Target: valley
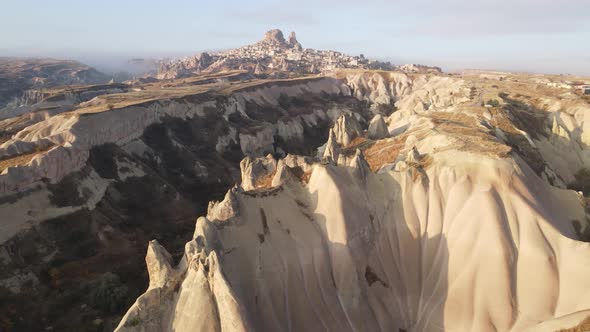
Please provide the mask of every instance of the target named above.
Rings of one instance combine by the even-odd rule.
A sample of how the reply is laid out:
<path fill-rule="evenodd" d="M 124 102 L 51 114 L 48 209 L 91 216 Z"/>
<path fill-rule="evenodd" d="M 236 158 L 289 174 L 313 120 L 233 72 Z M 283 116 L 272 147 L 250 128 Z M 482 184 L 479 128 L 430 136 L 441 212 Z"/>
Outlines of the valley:
<path fill-rule="evenodd" d="M 589 78 L 485 71 L 443 73 L 440 68 L 417 65 L 396 66 L 334 52 L 303 49 L 293 33 L 288 40 L 272 29 L 261 42 L 237 49 L 168 63 L 155 75 L 118 83 L 93 80 L 72 86 L 57 85 L 25 93 L 32 97 L 0 111 L 0 330 L 13 331 L 463 331 L 554 331 L 577 326 L 590 316 L 588 289 L 590 247 L 588 170 L 590 166 L 590 104 L 580 87 L 590 83 Z"/>

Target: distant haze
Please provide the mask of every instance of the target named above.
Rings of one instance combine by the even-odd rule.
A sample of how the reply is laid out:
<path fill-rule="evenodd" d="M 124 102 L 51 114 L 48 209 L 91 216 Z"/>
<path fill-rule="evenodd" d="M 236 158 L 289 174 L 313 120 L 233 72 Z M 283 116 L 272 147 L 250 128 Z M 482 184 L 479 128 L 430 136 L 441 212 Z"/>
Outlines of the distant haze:
<path fill-rule="evenodd" d="M 470 68 L 590 75 L 590 0 L 413 0 L 342 0 L 256 1 L 124 0 L 91 1 L 87 0 L 11 0 L 3 2 L 0 16 L 0 56 L 50 57 L 76 59 L 105 71 L 127 70 L 126 60 L 137 57 L 174 57 L 193 54 L 203 50 L 234 48 L 260 40 L 267 29 L 279 28 L 286 32 L 295 31 L 303 47 L 338 50 L 353 55 L 362 53 L 369 57 L 389 60 L 395 63 L 421 63 L 440 66 L 447 71 Z"/>

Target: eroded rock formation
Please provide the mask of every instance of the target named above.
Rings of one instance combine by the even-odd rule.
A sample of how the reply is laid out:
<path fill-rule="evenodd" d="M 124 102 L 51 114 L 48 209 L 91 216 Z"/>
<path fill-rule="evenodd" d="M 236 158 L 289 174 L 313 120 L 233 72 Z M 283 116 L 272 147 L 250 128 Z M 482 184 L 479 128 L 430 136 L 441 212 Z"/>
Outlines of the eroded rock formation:
<path fill-rule="evenodd" d="M 588 162 L 588 104 L 574 92 L 521 76 L 441 75 L 375 71 L 344 70 L 325 77 L 256 81 L 247 71 L 205 75 L 180 80 L 124 86 L 115 95 L 107 92 L 79 101 L 73 97 L 49 111 L 45 99 L 26 112 L 1 121 L 0 266 L 0 286 L 8 290 L 0 307 L 0 325 L 9 322 L 18 330 L 39 330 L 50 324 L 56 329 L 87 329 L 88 317 L 104 317 L 105 330 L 120 318 L 92 300 L 90 290 L 110 284 L 117 293 L 139 294 L 149 284 L 149 290 L 134 303 L 117 301 L 118 310 L 131 306 L 119 330 L 165 331 L 170 330 L 302 330 L 321 326 L 326 330 L 410 331 L 455 330 L 546 331 L 573 326 L 587 316 L 590 305 L 582 295 L 586 290 L 588 245 L 578 240 L 590 240 L 584 195 L 564 187 L 588 192 L 582 177 Z M 89 90 L 82 88 L 71 96 L 84 96 Z M 18 319 L 15 313 L 43 319 Z M 148 270 L 142 269 L 146 249 Z M 200 217 L 193 233 L 195 215 Z"/>
<path fill-rule="evenodd" d="M 380 114 L 376 114 L 369 124 L 368 131 L 368 138 L 373 139 L 381 139 L 387 137 L 389 134 L 387 126 L 383 118 Z"/>
<path fill-rule="evenodd" d="M 356 149 L 347 165 L 314 163 L 308 178 L 292 176 L 263 190 L 241 191 L 232 189 L 231 205 L 236 207 L 233 214 L 221 219 L 212 214 L 198 219 L 194 235 L 174 273 L 186 276 L 167 286 L 152 287 L 133 304 L 116 331 L 182 331 L 197 327 L 204 331 L 239 331 L 316 330 L 320 327 L 329 331 L 424 331 L 447 330 L 551 331 L 556 326 L 573 325 L 590 314 L 590 300 L 578 294 L 587 291 L 590 269 L 580 262 L 590 259 L 590 245 L 577 241 L 570 220 L 585 219 L 584 208 L 575 192 L 556 188 L 541 179 L 522 158 L 503 154 L 511 149 L 482 128 L 476 139 L 489 144 L 458 148 L 452 128 L 424 133 L 429 123 L 416 122 L 403 134 L 408 136 L 396 158 L 390 151 L 397 149 L 395 139 L 377 140 L 373 146 Z M 252 182 L 250 172 L 242 182 Z M 447 114 L 440 112 L 428 121 Z M 411 138 L 422 134 L 420 141 Z"/>

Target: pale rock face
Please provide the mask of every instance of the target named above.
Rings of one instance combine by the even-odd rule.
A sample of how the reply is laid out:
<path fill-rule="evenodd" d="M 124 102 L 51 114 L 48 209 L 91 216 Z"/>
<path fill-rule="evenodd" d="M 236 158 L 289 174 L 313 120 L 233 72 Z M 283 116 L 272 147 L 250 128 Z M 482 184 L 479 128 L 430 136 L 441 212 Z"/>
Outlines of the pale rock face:
<path fill-rule="evenodd" d="M 289 36 L 288 44 L 290 47 L 300 51 L 303 49 L 300 43 L 297 41 L 295 32 L 291 32 L 291 33 Z"/>
<path fill-rule="evenodd" d="M 584 112 L 583 113 L 583 133 L 581 139 L 583 144 L 590 146 L 590 109 L 589 109 Z"/>
<path fill-rule="evenodd" d="M 215 252 L 211 252 L 207 255 L 202 245 L 195 239 L 187 245 L 187 251 L 180 266 L 170 272 L 175 275 L 184 276 L 182 279 L 172 280 L 166 285 L 150 284 L 148 291 L 139 298 L 125 316 L 115 331 L 119 332 L 134 331 L 230 331 L 241 332 L 252 331 L 244 309 L 238 301 L 222 272 L 220 268 L 219 260 Z M 191 311 L 195 310 L 192 314 L 179 317 L 173 315 L 165 316 L 160 316 L 154 306 L 158 304 L 175 307 L 183 311 Z"/>
<path fill-rule="evenodd" d="M 381 139 L 386 137 L 390 134 L 389 133 L 387 126 L 383 118 L 380 114 L 378 114 L 370 121 L 368 129 L 368 138 L 373 139 Z"/>
<path fill-rule="evenodd" d="M 577 240 L 570 220 L 585 220 L 584 207 L 577 193 L 550 186 L 547 182 L 558 183 L 561 176 L 546 165 L 540 178 L 518 154 L 500 157 L 500 146 L 485 151 L 486 144 L 504 145 L 511 139 L 499 128 L 494 128 L 497 114 L 481 112 L 466 116 L 452 107 L 452 103 L 465 101 L 462 81 L 435 78 L 421 80 L 398 99 L 399 110 L 389 120 L 407 128 L 398 134 L 406 137 L 396 162 L 384 166 L 376 173 L 372 173 L 362 151 L 358 151 L 351 157 L 336 157 L 344 162 L 313 165 L 309 184 L 294 181 L 285 161 L 279 160 L 272 188 L 260 195 L 236 193 L 237 210 L 222 230 L 203 218 L 199 234 L 206 234 L 208 250 L 226 253 L 219 262 L 238 303 L 242 304 L 251 326 L 258 331 L 311 330 L 320 325 L 327 331 L 436 331 L 553 331 L 574 325 L 590 314 L 590 299 L 580 295 L 590 291 L 586 281 L 590 268 L 578 262 L 590 259 L 590 246 Z M 525 139 L 522 144 L 544 151 L 577 144 L 580 126 L 574 116 L 558 115 L 552 119 L 552 134 L 547 138 L 536 138 L 515 127 Z M 444 126 L 459 120 L 468 122 L 474 116 L 473 127 L 489 136 L 489 141 L 480 141 L 482 136 L 456 137 L 462 128 L 452 130 Z M 346 119 L 345 115 L 337 121 L 326 145 L 326 156 L 331 157 L 339 146 L 336 132 L 346 132 Z M 164 307 L 159 315 L 182 317 L 177 308 Z M 494 132 L 502 133 L 503 140 L 496 139 Z M 446 87 L 444 83 L 457 83 L 458 87 Z M 394 143 L 392 138 L 379 143 Z M 443 119 L 435 124 L 431 118 Z"/>
<path fill-rule="evenodd" d="M 257 158 L 247 157 L 243 159 L 240 163 L 241 175 L 242 181 L 241 185 L 243 189 L 247 191 L 252 190 L 257 188 L 257 183 L 256 181 L 265 177 L 273 175 L 277 170 L 277 162 L 272 155 L 268 154 L 266 158 Z"/>
<path fill-rule="evenodd" d="M 268 127 L 258 131 L 255 135 L 245 134 L 239 134 L 240 146 L 242 151 L 244 155 L 255 156 L 261 156 L 267 152 L 274 152 L 274 132 L 273 128 L 268 128 Z"/>
<path fill-rule="evenodd" d="M 411 112 L 419 112 L 444 109 L 456 105 L 469 102 L 469 89 L 465 86 L 465 82 L 460 79 L 448 77 L 433 76 L 428 78 L 422 76 L 413 81 L 411 92 L 407 93 L 403 98 L 396 103 L 396 107 L 402 111 Z"/>
<path fill-rule="evenodd" d="M 287 155 L 287 156 L 280 160 L 281 161 L 286 165 L 291 168 L 299 168 L 304 172 L 306 173 L 311 172 L 313 165 L 313 159 L 309 157 L 290 154 Z"/>
<path fill-rule="evenodd" d="M 225 221 L 232 217 L 236 215 L 238 207 L 236 199 L 236 194 L 240 191 L 236 188 L 234 188 L 227 192 L 223 200 L 219 202 L 210 202 L 208 207 L 207 218 L 210 220 L 221 221 Z"/>
<path fill-rule="evenodd" d="M 537 137 L 532 140 L 534 145 L 552 170 L 551 173 L 547 173 L 548 178 L 553 178 L 553 174 L 557 175 L 555 182 L 558 186 L 561 183 L 572 183 L 575 179 L 575 175 L 581 168 L 589 168 L 590 164 L 590 154 L 586 142 L 588 134 L 586 118 L 586 114 L 590 114 L 590 108 L 582 107 L 578 105 L 574 105 L 565 111 L 554 105 L 561 102 L 556 100 L 548 99 L 545 102 L 548 107 L 556 110 L 549 116 L 550 126 L 549 138 Z"/>
<path fill-rule="evenodd" d="M 167 282 L 174 278 L 173 274 L 174 272 L 172 266 L 172 256 L 155 240 L 149 242 L 148 251 L 146 257 L 146 263 L 150 280 L 149 288 L 152 288 L 165 286 Z"/>
<path fill-rule="evenodd" d="M 589 165 L 587 106 L 566 106 L 547 100 L 549 116 L 536 137 L 518 128 L 503 131 L 498 124 L 499 113 L 474 107 L 465 80 L 452 77 L 367 73 L 347 75 L 343 82 L 331 78 L 284 86 L 269 85 L 250 91 L 238 91 L 220 111 L 226 119 L 233 113 L 245 114 L 245 102 L 277 105 L 280 94 L 298 95 L 316 91 L 348 95 L 382 106 L 394 102 L 398 110 L 387 118 L 393 138 L 379 139 L 388 135 L 382 115 L 374 116 L 367 132 L 376 150 L 352 153 L 343 148 L 364 132 L 357 118 L 338 108 L 278 122 L 255 131 L 241 131 L 232 127 L 215 142 L 218 153 L 237 143 L 244 153 L 256 157 L 273 150 L 274 134 L 292 140 L 303 137 L 303 124 L 335 119 L 323 156 L 338 163 L 315 163 L 309 158 L 290 155 L 277 162 L 272 156 L 241 161 L 242 186 L 230 189 L 222 202 L 210 202 L 207 215 L 198 219 L 193 239 L 185 246 L 185 256 L 175 268 L 169 254 L 156 242 L 150 243 L 146 260 L 150 277 L 149 289 L 137 300 L 122 321 L 117 331 L 250 331 L 315 330 L 318 326 L 330 331 L 554 331 L 590 315 L 589 285 L 590 267 L 580 263 L 590 260 L 590 246 L 574 239 L 578 238 L 570 222 L 587 220 L 582 199 L 574 192 L 554 187 L 565 185 L 582 166 Z M 0 156 L 11 156 L 53 143 L 57 146 L 34 157 L 28 164 L 9 168 L 0 175 L 0 194 L 21 192 L 46 178 L 53 183 L 86 164 L 91 147 L 114 142 L 142 154 L 150 151 L 138 141 L 146 127 L 166 117 L 190 118 L 203 116 L 205 107 L 219 106 L 211 101 L 197 105 L 159 100 L 155 105 L 82 116 L 57 116 L 28 127 L 0 147 Z M 72 206 L 58 210 L 46 205 L 46 193 L 22 199 L 12 206 L 0 205 L 0 215 L 13 220 L 45 219 L 74 211 Z M 531 169 L 517 148 L 506 146 L 515 138 L 541 155 L 540 172 Z M 108 185 L 93 175 L 84 181 L 93 192 L 92 200 L 85 208 L 91 209 Z M 145 175 L 137 170 L 121 171 L 136 166 L 116 161 L 120 178 Z M 18 232 L 24 225 L 2 223 L 1 242 Z M 370 172 L 379 157 L 390 158 Z"/>
<path fill-rule="evenodd" d="M 589 291 L 590 267 L 578 262 L 590 259 L 590 246 L 571 239 L 574 235 L 568 220 L 583 218 L 585 214 L 576 193 L 551 187 L 536 176 L 528 166 L 517 159 L 499 159 L 457 151 L 438 152 L 422 177 L 415 178 L 412 169 L 371 173 L 359 151 L 348 166 L 315 165 L 307 186 L 283 177 L 280 190 L 271 189 L 265 194 L 233 193 L 235 210 L 220 228 L 211 219 L 199 218 L 193 240 L 188 244 L 183 262 L 175 269 L 186 272 L 178 286 L 151 287 L 133 306 L 119 325 L 120 331 L 221 331 L 224 322 L 232 322 L 232 330 L 280 331 L 284 330 L 313 331 L 319 326 L 328 331 L 433 331 L 442 329 L 452 331 L 552 331 L 577 322 L 590 313 L 590 299 L 579 294 Z M 136 315 L 141 323 L 134 327 L 126 323 Z M 159 289 L 160 297 L 147 301 L 154 289 Z"/>
<path fill-rule="evenodd" d="M 354 170 L 353 173 L 357 178 L 361 179 L 365 179 L 370 172 L 371 172 L 370 167 L 365 158 L 364 155 L 360 149 L 356 149 L 355 154 L 351 160 L 348 166 Z"/>
<path fill-rule="evenodd" d="M 340 151 L 340 146 L 337 140 L 336 136 L 334 132 L 334 129 L 330 129 L 328 141 L 325 147 L 323 155 L 323 158 L 337 162 L 339 157 Z"/>
<path fill-rule="evenodd" d="M 274 29 L 266 32 L 263 41 L 269 43 L 282 45 L 286 43 L 282 31 L 278 29 Z"/>
<path fill-rule="evenodd" d="M 214 100 L 196 104 L 159 101 L 145 107 L 132 106 L 127 108 L 84 116 L 59 114 L 25 128 L 0 146 L 0 156 L 11 156 L 42 149 L 51 145 L 57 146 L 36 156 L 29 164 L 9 167 L 0 174 L 0 196 L 11 194 L 31 188 L 43 178 L 47 178 L 53 183 L 60 181 L 64 176 L 80 169 L 86 162 L 91 148 L 102 144 L 115 142 L 120 145 L 125 145 L 139 138 L 148 126 L 160 122 L 163 117 L 190 118 L 204 116 L 204 108 L 217 106 Z M 346 95 L 350 93 L 349 88 L 341 82 L 331 78 L 315 79 L 299 85 L 260 87 L 254 91 L 240 92 L 231 97 L 224 110 L 228 114 L 232 112 L 244 112 L 245 102 L 278 104 L 277 100 L 281 94 L 298 95 L 311 91 Z M 273 151 L 274 136 L 276 132 L 286 140 L 302 139 L 303 131 L 301 119 L 297 118 L 289 122 L 279 122 L 276 126 L 268 126 L 253 134 L 239 134 L 234 127 L 230 127 L 227 134 L 218 138 L 216 150 L 221 153 L 233 144 L 238 144 L 245 155 L 260 156 Z"/>
<path fill-rule="evenodd" d="M 351 73 L 346 76 L 346 81 L 352 91 L 352 95 L 358 99 L 367 101 L 373 104 L 372 108 L 376 111 L 379 105 L 393 105 L 400 97 L 409 93 L 412 88 L 412 80 L 405 74 L 396 72 L 378 73 L 364 73 Z"/>
<path fill-rule="evenodd" d="M 406 160 L 405 158 L 406 163 L 416 164 L 420 163 L 420 162 L 422 158 L 421 154 L 419 153 L 417 148 L 415 147 L 414 147 L 407 153 Z"/>
<path fill-rule="evenodd" d="M 218 108 L 224 119 L 237 112 L 246 117 L 245 106 L 247 102 L 278 107 L 277 99 L 282 95 L 295 96 L 312 92 L 342 95 L 350 95 L 350 90 L 343 82 L 332 78 L 305 79 L 298 84 L 265 84 L 252 89 L 237 92 L 227 98 L 227 103 L 218 104 L 216 100 L 205 100 L 195 103 L 182 100 L 159 100 L 141 107 L 134 106 L 97 113 L 80 115 L 74 114 L 58 114 L 25 127 L 0 146 L 0 158 L 19 155 L 40 150 L 30 161 L 5 168 L 0 175 L 0 198 L 24 192 L 29 193 L 15 204 L 7 203 L 0 204 L 0 213 L 6 219 L 0 226 L 0 243 L 7 241 L 18 233 L 46 220 L 70 214 L 81 209 L 94 209 L 96 203 L 101 200 L 110 182 L 96 175 L 80 186 L 91 194 L 86 204 L 78 206 L 57 207 L 52 204 L 49 198 L 51 194 L 46 188 L 47 182 L 55 184 L 71 173 L 79 171 L 88 164 L 91 148 L 107 143 L 114 143 L 122 147 L 126 152 L 149 158 L 155 153 L 140 139 L 146 128 L 170 118 L 185 119 L 204 119 L 207 115 L 206 109 Z M 326 109 L 317 109 L 304 116 L 295 116 L 287 120 L 265 125 L 260 130 L 246 131 L 234 124 L 228 123 L 226 134 L 218 136 L 214 145 L 217 153 L 234 152 L 237 145 L 245 155 L 260 156 L 273 151 L 274 135 L 282 137 L 284 141 L 303 140 L 303 125 L 316 127 L 350 110 L 345 107 L 334 107 Z M 117 161 L 120 181 L 133 177 L 146 175 L 138 167 Z M 200 176 L 209 176 L 201 163 L 195 161 L 194 166 Z M 224 208 L 222 204 L 213 214 L 220 213 L 222 218 Z M 93 103 L 99 105 L 103 102 L 98 98 Z M 307 163 L 301 163 L 307 170 Z M 155 162 L 162 162 L 156 157 Z"/>
<path fill-rule="evenodd" d="M 289 167 L 283 160 L 279 160 L 276 171 L 272 179 L 271 183 L 272 187 L 276 187 L 281 186 L 291 181 L 296 181 L 296 177 L 294 175 L 292 167 Z"/>
<path fill-rule="evenodd" d="M 429 66 L 418 64 L 405 64 L 400 66 L 399 65 L 398 69 L 404 72 L 409 73 L 442 73 L 442 71 L 440 67 L 433 66 Z"/>
<path fill-rule="evenodd" d="M 346 146 L 350 144 L 353 139 L 362 135 L 363 131 L 361 126 L 358 120 L 353 115 L 349 114 L 344 114 L 338 118 L 332 130 L 337 143 L 341 144 L 342 146 Z"/>
<path fill-rule="evenodd" d="M 285 121 L 279 120 L 277 123 L 277 134 L 285 141 L 302 141 L 303 139 L 304 129 L 300 118 L 296 118 L 291 121 Z"/>

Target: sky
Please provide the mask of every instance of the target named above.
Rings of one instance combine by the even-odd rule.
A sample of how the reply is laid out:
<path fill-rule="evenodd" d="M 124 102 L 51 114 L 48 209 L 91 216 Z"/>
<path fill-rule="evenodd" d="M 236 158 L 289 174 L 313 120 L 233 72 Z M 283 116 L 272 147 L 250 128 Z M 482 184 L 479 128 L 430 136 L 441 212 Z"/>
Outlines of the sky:
<path fill-rule="evenodd" d="M 166 0 L 0 0 L 0 56 L 54 57 L 80 60 L 103 69 L 132 57 L 175 57 L 188 55 L 207 50 L 221 50 L 249 44 L 261 39 L 266 30 L 279 27 L 286 34 L 294 30 L 303 47 L 336 50 L 353 55 L 362 54 L 368 57 L 391 61 L 396 64 L 417 63 L 441 66 L 446 72 L 470 68 L 590 75 L 590 0 L 300 0 L 296 1 L 244 0 Z"/>

